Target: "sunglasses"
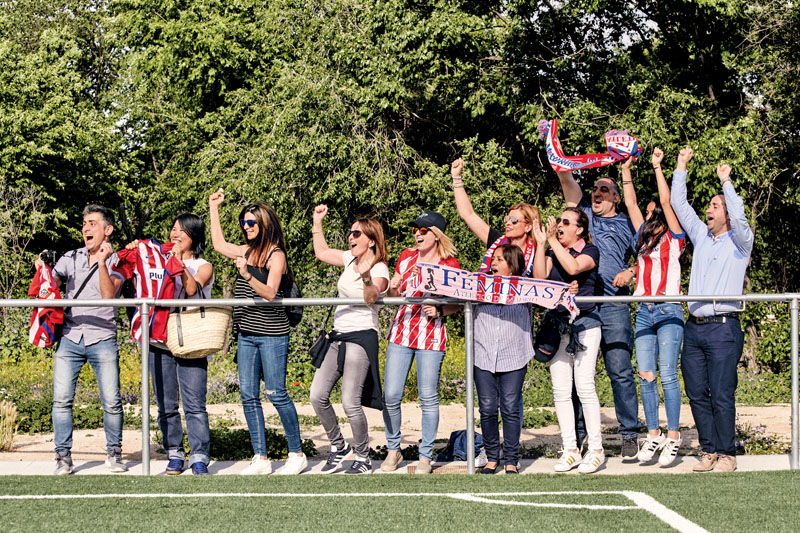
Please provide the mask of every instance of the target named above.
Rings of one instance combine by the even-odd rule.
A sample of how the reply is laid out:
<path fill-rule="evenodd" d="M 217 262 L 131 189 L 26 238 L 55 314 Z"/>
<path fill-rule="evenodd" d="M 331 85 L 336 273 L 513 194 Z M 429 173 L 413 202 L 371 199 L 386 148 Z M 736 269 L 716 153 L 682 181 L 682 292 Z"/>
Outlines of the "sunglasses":
<path fill-rule="evenodd" d="M 565 226 L 569 226 L 573 224 L 574 224 L 579 227 L 581 226 L 577 222 L 573 222 L 568 219 L 564 218 L 561 219 L 556 221 L 556 222 L 561 224 Z"/>
<path fill-rule="evenodd" d="M 510 223 L 513 225 L 515 225 L 521 221 L 520 219 L 515 216 L 505 216 L 503 220 L 506 224 Z"/>
<path fill-rule="evenodd" d="M 361 237 L 363 231 L 359 230 L 347 230 L 345 238 L 349 238 L 351 234 L 353 237 L 357 239 Z"/>
<path fill-rule="evenodd" d="M 254 219 L 247 220 L 243 219 L 240 219 L 239 222 L 243 229 L 244 228 L 253 228 L 257 223 L 258 222 Z"/>
<path fill-rule="evenodd" d="M 413 228 L 413 233 L 419 232 L 420 234 L 424 236 L 425 235 L 430 231 L 432 231 L 429 228 L 425 227 L 415 227 L 417 228 Z"/>

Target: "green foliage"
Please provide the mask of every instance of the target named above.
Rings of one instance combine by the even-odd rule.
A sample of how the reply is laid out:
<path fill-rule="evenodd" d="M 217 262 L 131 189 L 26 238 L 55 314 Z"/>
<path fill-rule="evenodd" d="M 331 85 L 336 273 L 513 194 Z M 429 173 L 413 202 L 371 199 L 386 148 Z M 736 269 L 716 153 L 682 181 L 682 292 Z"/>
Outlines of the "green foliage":
<path fill-rule="evenodd" d="M 736 433 L 735 437 L 737 454 L 744 455 L 772 455 L 785 454 L 789 452 L 790 448 L 788 443 L 778 439 L 776 435 L 766 433 L 766 426 L 762 425 L 758 425 L 754 427 L 748 423 L 743 424 L 736 424 Z"/>
<path fill-rule="evenodd" d="M 253 455 L 253 450 L 249 432 L 247 429 L 229 427 L 224 424 L 210 428 L 210 459 L 218 461 L 240 461 L 250 459 Z M 266 434 L 267 456 L 272 460 L 287 459 L 289 451 L 286 436 L 271 428 L 266 428 Z M 306 438 L 301 444 L 303 452 L 310 457 L 317 455 L 317 451 L 312 440 Z M 187 454 L 191 453 L 187 434 L 184 428 L 184 436 L 183 447 Z M 161 432 L 157 430 L 152 433 L 152 441 L 157 444 L 161 443 Z"/>

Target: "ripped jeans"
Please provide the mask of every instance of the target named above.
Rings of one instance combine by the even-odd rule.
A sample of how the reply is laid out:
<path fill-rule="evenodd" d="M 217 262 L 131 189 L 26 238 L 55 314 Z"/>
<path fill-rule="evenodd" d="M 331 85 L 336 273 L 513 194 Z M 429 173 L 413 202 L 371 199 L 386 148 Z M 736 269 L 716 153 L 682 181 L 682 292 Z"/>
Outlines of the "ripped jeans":
<path fill-rule="evenodd" d="M 657 369 L 662 386 L 667 417 L 667 430 L 678 431 L 681 405 L 681 393 L 677 373 L 678 359 L 683 337 L 684 326 L 682 306 L 676 303 L 663 303 L 659 304 L 641 303 L 636 316 L 636 328 L 635 339 L 636 355 L 639 372 L 652 372 L 653 376 L 652 382 L 639 375 L 642 401 L 648 430 L 659 429 L 659 394 L 657 382 L 655 378 Z"/>

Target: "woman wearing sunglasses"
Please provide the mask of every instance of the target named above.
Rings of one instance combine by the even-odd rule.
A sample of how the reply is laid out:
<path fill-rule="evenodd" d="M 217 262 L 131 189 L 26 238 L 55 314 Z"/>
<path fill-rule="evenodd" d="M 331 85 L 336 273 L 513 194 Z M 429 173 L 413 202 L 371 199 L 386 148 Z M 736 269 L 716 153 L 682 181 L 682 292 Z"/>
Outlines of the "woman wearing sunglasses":
<path fill-rule="evenodd" d="M 561 336 L 559 346 L 549 363 L 554 396 L 554 402 L 562 438 L 563 453 L 554 468 L 557 472 L 566 472 L 577 466 L 581 473 L 593 473 L 606 461 L 602 443 L 600 406 L 595 387 L 595 375 L 596 361 L 601 339 L 601 323 L 594 303 L 579 303 L 579 316 L 570 325 L 568 311 L 561 306 L 548 312 L 543 321 L 540 334 L 554 333 Z M 577 296 L 602 295 L 602 287 L 598 277 L 599 250 L 592 242 L 588 232 L 589 220 L 585 212 L 575 207 L 568 207 L 558 220 L 549 216 L 546 230 L 535 228 L 537 246 L 533 277 L 567 283 L 578 282 Z M 583 459 L 578 448 L 575 427 L 575 408 L 572 397 L 573 384 L 583 408 L 588 437 L 589 450 Z M 544 328 L 555 328 L 550 333 Z M 546 242 L 550 248 L 545 252 Z"/>
<path fill-rule="evenodd" d="M 457 211 L 470 229 L 481 241 L 486 243 L 487 250 L 479 271 L 487 274 L 491 268 L 492 258 L 494 253 L 498 246 L 509 243 L 517 246 L 524 253 L 525 267 L 522 276 L 531 276 L 533 269 L 533 265 L 536 243 L 532 229 L 540 224 L 540 215 L 536 207 L 526 203 L 517 203 L 511 206 L 508 215 L 504 217 L 505 231 L 501 232 L 489 226 L 474 210 L 465 189 L 461 175 L 464 165 L 463 160 L 459 158 L 452 163 L 451 167 L 452 183 Z"/>
<path fill-rule="evenodd" d="M 679 426 L 681 395 L 677 372 L 678 359 L 684 331 L 683 311 L 680 303 L 640 303 L 637 311 L 635 343 L 643 406 L 648 430 L 647 438 L 642 443 L 638 456 L 639 461 L 648 462 L 652 460 L 656 452 L 661 449 L 658 461 L 661 466 L 669 466 L 674 462 L 681 444 Z M 657 181 L 659 199 L 648 202 L 645 218 L 638 206 L 630 170 L 632 158 L 622 164 L 624 199 L 631 221 L 638 230 L 634 238 L 637 261 L 636 267 L 624 270 L 615 277 L 613 284 L 618 287 L 626 286 L 636 277 L 634 296 L 680 295 L 681 256 L 685 248 L 685 234 L 670 204 L 670 190 L 661 168 L 664 152 L 656 147 L 651 159 Z M 660 429 L 658 416 L 659 396 L 655 373 L 657 369 L 660 376 L 667 418 L 667 434 L 663 435 Z"/>
<path fill-rule="evenodd" d="M 458 306 L 402 305 L 397 309 L 389 330 L 384 380 L 384 393 L 385 407 L 383 412 L 388 448 L 387 457 L 380 469 L 384 471 L 395 471 L 402 461 L 400 449 L 401 437 L 401 404 L 408 375 L 412 364 L 416 357 L 417 380 L 420 406 L 422 411 L 422 440 L 419 447 L 419 460 L 415 473 L 424 474 L 430 473 L 433 444 L 437 433 L 439 418 L 438 384 L 447 341 L 444 316 L 458 310 Z M 404 250 L 400 255 L 389 288 L 389 296 L 401 296 L 406 294 L 408 289 L 416 287 L 418 270 L 416 266 L 418 262 L 444 265 L 459 269 L 459 263 L 455 257 L 456 249 L 445 233 L 447 222 L 438 212 L 426 211 L 411 223 L 415 245 Z M 416 290 L 410 296 L 425 297 L 431 294 Z"/>
<path fill-rule="evenodd" d="M 330 249 L 324 236 L 322 222 L 328 211 L 327 205 L 319 205 L 314 209 L 312 234 L 315 254 L 320 261 L 344 269 L 337 282 L 338 296 L 344 298 L 362 298 L 367 305 L 338 305 L 334 314 L 333 331 L 329 335 L 331 345 L 313 379 L 310 391 L 310 401 L 325 430 L 331 445 L 329 458 L 320 473 L 334 473 L 343 461 L 355 453 L 355 459 L 344 473 L 351 474 L 371 474 L 372 466 L 369 457 L 369 429 L 363 406 L 382 409 L 383 405 L 378 357 L 378 306 L 373 305 L 388 288 L 389 274 L 385 241 L 381 224 L 373 218 L 358 218 L 347 233 L 348 250 Z M 345 441 L 330 401 L 331 390 L 341 378 L 342 405 L 350 424 L 354 442 L 352 446 Z"/>
<path fill-rule="evenodd" d="M 260 382 L 263 375 L 267 396 L 278 412 L 288 441 L 289 457 L 279 474 L 300 474 L 307 466 L 307 459 L 302 450 L 298 419 L 295 407 L 286 389 L 286 370 L 289 340 L 289 322 L 283 307 L 261 306 L 234 307 L 234 327 L 237 332 L 237 357 L 241 399 L 255 455 L 242 475 L 271 474 L 272 466 L 268 458 L 264 417 L 260 397 Z M 239 214 L 239 221 L 245 243 L 241 245 L 230 243 L 225 240 L 219 218 L 219 207 L 225 199 L 221 190 L 210 195 L 209 202 L 212 242 L 217 252 L 235 261 L 238 271 L 234 292 L 234 298 L 261 298 L 271 301 L 277 297 L 284 297 L 281 289 L 283 277 L 288 271 L 283 232 L 279 218 L 271 206 L 263 202 L 255 202 L 244 207 Z"/>

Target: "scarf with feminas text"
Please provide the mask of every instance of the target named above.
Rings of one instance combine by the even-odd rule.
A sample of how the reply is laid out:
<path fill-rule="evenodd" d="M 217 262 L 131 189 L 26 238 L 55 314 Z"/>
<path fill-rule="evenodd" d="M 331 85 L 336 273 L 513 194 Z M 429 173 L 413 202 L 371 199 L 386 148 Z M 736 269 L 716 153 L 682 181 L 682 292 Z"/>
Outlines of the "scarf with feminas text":
<path fill-rule="evenodd" d="M 629 135 L 628 130 L 610 130 L 604 136 L 607 149 L 607 154 L 599 153 L 569 156 L 565 156 L 557 135 L 558 121 L 554 119 L 549 121 L 541 120 L 538 125 L 539 134 L 541 139 L 545 139 L 545 144 L 548 160 L 555 172 L 564 172 L 589 168 L 602 167 L 623 161 L 629 158 L 636 160 L 643 150 L 638 146 L 638 139 Z"/>
<path fill-rule="evenodd" d="M 481 264 L 479 271 L 481 273 L 489 273 L 491 269 L 492 258 L 497 247 L 510 242 L 507 236 L 502 236 L 493 243 L 487 250 Z M 534 259 L 535 245 L 534 240 L 528 239 L 524 252 L 524 256 L 526 267 L 523 276 L 530 276 L 532 272 Z"/>

